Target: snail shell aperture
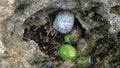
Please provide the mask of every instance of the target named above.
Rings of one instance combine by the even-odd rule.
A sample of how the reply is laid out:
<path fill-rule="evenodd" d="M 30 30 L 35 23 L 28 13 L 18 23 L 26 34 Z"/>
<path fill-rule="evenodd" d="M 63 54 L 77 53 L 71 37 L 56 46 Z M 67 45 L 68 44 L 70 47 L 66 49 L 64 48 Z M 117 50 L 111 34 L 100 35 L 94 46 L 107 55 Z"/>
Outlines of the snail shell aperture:
<path fill-rule="evenodd" d="M 54 21 L 53 22 L 53 28 L 54 28 L 59 32 L 63 34 L 69 33 L 72 29 L 74 24 L 74 15 L 71 13 L 67 11 L 60 11 L 57 15 Z"/>

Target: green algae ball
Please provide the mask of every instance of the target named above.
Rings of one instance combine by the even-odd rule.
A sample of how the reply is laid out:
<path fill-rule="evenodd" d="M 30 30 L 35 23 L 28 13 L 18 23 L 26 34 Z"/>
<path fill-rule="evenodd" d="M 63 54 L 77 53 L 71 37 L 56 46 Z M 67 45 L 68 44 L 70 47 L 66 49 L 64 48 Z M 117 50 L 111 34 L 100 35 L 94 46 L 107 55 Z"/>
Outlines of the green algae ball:
<path fill-rule="evenodd" d="M 70 44 L 71 44 L 71 40 L 69 35 L 67 34 L 65 35 L 64 36 L 64 41 Z"/>
<path fill-rule="evenodd" d="M 74 61 L 75 60 L 77 56 L 76 51 L 77 53 L 76 49 L 71 45 L 69 44 L 66 44 L 62 45 L 59 49 L 59 56 L 64 60 L 70 60 Z"/>

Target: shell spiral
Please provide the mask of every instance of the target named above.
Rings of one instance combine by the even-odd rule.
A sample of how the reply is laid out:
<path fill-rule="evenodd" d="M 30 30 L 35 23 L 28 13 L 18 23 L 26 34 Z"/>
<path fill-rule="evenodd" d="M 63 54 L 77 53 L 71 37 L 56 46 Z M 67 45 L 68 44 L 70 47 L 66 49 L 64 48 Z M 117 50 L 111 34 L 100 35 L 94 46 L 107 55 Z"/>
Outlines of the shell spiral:
<path fill-rule="evenodd" d="M 67 11 L 60 11 L 57 15 L 54 21 L 53 22 L 53 28 L 57 30 L 59 32 L 63 34 L 69 33 L 72 29 L 74 24 L 74 15 L 71 13 Z"/>

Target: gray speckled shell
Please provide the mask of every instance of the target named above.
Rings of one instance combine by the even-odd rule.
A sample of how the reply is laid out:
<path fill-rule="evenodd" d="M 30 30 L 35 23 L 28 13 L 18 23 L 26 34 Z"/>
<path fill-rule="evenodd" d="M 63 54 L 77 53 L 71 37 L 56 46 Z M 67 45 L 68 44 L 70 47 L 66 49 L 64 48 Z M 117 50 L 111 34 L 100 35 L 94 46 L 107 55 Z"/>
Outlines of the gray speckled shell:
<path fill-rule="evenodd" d="M 69 33 L 71 31 L 74 24 L 74 15 L 71 13 L 67 11 L 61 11 L 61 13 L 60 11 L 53 22 L 53 28 L 54 28 L 58 31 L 63 34 Z"/>

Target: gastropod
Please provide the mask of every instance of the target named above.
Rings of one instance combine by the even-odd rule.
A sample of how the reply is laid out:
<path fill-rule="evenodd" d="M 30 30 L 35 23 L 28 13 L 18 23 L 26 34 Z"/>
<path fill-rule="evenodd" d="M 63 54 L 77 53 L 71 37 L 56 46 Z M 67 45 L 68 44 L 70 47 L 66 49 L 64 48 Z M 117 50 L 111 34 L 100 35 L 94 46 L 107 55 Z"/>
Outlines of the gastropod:
<path fill-rule="evenodd" d="M 91 42 L 93 41 L 89 40 L 88 40 L 84 38 L 80 39 L 80 40 L 77 44 L 77 51 L 78 55 L 84 57 L 82 56 L 87 56 L 92 52 L 93 46 Z"/>
<path fill-rule="evenodd" d="M 53 22 L 53 28 L 57 30 L 59 32 L 63 34 L 67 34 L 68 33 L 72 30 L 74 23 L 75 17 L 74 19 L 74 14 L 68 11 L 60 11 L 55 18 Z"/>
<path fill-rule="evenodd" d="M 73 29 L 70 33 L 64 35 L 64 39 L 66 43 L 72 44 L 76 44 L 81 38 L 82 36 L 81 29 L 77 26 L 74 28 Z"/>

